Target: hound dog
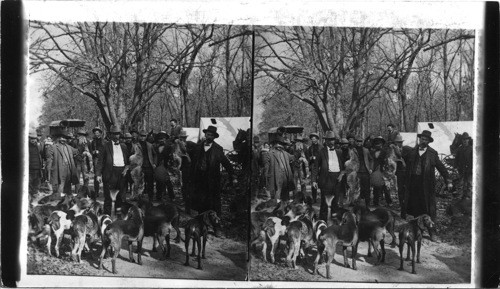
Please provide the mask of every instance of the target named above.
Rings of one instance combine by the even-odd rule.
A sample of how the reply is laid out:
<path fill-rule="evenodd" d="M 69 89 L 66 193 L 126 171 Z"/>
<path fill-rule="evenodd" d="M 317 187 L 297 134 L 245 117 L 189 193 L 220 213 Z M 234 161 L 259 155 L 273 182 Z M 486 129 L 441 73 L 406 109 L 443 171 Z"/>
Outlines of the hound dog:
<path fill-rule="evenodd" d="M 352 247 L 352 268 L 357 271 L 356 263 L 356 259 L 358 239 L 358 222 L 354 213 L 350 212 L 343 213 L 342 222 L 340 225 L 333 225 L 323 230 L 319 235 L 317 243 L 318 253 L 314 262 L 313 275 L 317 273 L 317 266 L 321 256 L 325 250 L 327 255 L 326 270 L 327 279 L 330 279 L 330 265 L 334 259 L 337 245 L 343 245 L 344 267 L 349 268 L 346 251 L 348 247 Z"/>
<path fill-rule="evenodd" d="M 398 270 L 403 271 L 403 253 L 404 245 L 408 244 L 406 261 L 410 261 L 410 248 L 412 253 L 412 274 L 416 274 L 415 267 L 415 241 L 417 244 L 416 262 L 420 264 L 420 252 L 422 241 L 423 232 L 426 228 L 430 230 L 434 227 L 434 223 L 429 215 L 423 214 L 416 218 L 411 220 L 407 223 L 400 227 L 399 234 L 399 244 L 400 262 L 400 266 Z"/>
<path fill-rule="evenodd" d="M 259 237 L 259 241 L 262 245 L 262 252 L 263 260 L 267 262 L 267 241 L 268 239 L 271 245 L 270 256 L 271 263 L 275 263 L 275 254 L 277 246 L 279 242 L 280 237 L 285 235 L 287 227 L 282 224 L 282 220 L 277 217 L 269 217 L 265 222 L 262 227 L 262 229 Z"/>
<path fill-rule="evenodd" d="M 191 256 L 195 256 L 195 252 L 196 244 L 198 247 L 197 261 L 198 263 L 198 269 L 202 270 L 201 258 L 205 259 L 205 250 L 207 239 L 208 231 L 208 227 L 211 226 L 217 231 L 220 227 L 220 219 L 214 210 L 208 210 L 189 220 L 185 227 L 185 247 L 186 261 L 184 264 L 185 266 L 189 266 L 189 243 L 192 238 L 193 240 L 193 244 Z M 203 246 L 202 248 L 201 240 L 203 237 Z"/>
<path fill-rule="evenodd" d="M 102 251 L 100 257 L 99 266 L 99 270 L 102 269 L 102 262 L 105 254 L 108 248 L 112 248 L 113 252 L 112 259 L 112 270 L 113 274 L 117 274 L 116 265 L 116 259 L 120 253 L 121 243 L 123 238 L 128 239 L 129 251 L 129 260 L 133 263 L 135 262 L 132 251 L 132 242 L 137 242 L 137 250 L 138 264 L 142 265 L 141 253 L 144 234 L 144 222 L 143 224 L 144 215 L 143 211 L 136 206 L 132 206 L 128 211 L 124 220 L 117 220 L 108 225 L 104 232 L 102 239 L 103 241 Z"/>
<path fill-rule="evenodd" d="M 87 210 L 82 214 L 75 217 L 72 224 L 74 233 L 73 235 L 74 247 L 72 251 L 72 260 L 75 260 L 79 263 L 81 263 L 81 254 L 85 246 L 90 253 L 90 245 L 99 237 L 101 233 L 100 231 L 99 218 L 102 214 L 103 210 L 101 204 L 97 202 L 93 202 Z M 87 243 L 87 235 L 89 239 Z"/>
<path fill-rule="evenodd" d="M 312 221 L 306 216 L 302 216 L 297 220 L 290 223 L 287 227 L 286 232 L 289 249 L 287 256 L 287 264 L 294 269 L 296 268 L 296 261 L 299 254 L 303 252 L 303 249 L 307 249 L 311 244 L 313 237 L 313 228 Z"/>

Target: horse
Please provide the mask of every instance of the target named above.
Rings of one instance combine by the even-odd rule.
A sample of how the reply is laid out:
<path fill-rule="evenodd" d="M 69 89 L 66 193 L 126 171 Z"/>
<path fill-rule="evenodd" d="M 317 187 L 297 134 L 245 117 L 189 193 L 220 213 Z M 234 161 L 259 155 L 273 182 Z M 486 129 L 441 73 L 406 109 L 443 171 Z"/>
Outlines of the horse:
<path fill-rule="evenodd" d="M 235 161 L 240 164 L 241 164 L 243 171 L 247 172 L 249 170 L 250 166 L 251 147 L 250 142 L 251 144 L 250 135 L 251 137 L 250 129 L 244 130 L 238 128 L 238 132 L 234 141 L 233 142 L 233 148 L 237 155 Z"/>

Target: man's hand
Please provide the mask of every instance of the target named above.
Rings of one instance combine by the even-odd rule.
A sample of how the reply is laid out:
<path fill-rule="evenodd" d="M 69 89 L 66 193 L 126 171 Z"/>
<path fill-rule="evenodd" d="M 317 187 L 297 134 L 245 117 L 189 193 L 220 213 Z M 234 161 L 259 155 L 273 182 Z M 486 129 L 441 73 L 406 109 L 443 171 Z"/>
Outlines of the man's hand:
<path fill-rule="evenodd" d="M 316 190 L 318 187 L 318 186 L 317 182 L 313 182 L 312 185 Z"/>
<path fill-rule="evenodd" d="M 125 168 L 122 173 L 122 176 L 126 176 L 128 169 L 129 168 Z"/>
<path fill-rule="evenodd" d="M 100 183 L 102 183 L 102 176 L 97 176 L 97 181 Z"/>

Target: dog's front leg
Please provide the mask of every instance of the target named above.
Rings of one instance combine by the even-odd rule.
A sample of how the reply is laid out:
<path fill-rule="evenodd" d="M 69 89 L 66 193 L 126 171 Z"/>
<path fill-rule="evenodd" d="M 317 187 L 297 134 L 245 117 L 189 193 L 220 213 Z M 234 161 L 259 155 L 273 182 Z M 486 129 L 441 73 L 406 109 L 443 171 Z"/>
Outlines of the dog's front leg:
<path fill-rule="evenodd" d="M 404 242 L 400 239 L 399 249 L 400 257 L 400 267 L 398 269 L 399 271 L 403 271 L 404 270 L 403 265 L 403 261 L 404 263 L 403 259 L 404 249 L 405 242 Z"/>
<path fill-rule="evenodd" d="M 206 259 L 205 250 L 206 245 L 207 241 L 207 233 L 203 234 L 203 242 L 202 255 L 202 259 Z"/>
<path fill-rule="evenodd" d="M 203 269 L 201 263 L 201 250 L 202 252 L 201 236 L 199 236 L 196 238 L 196 242 L 198 247 L 197 262 L 198 260 L 198 269 L 201 270 Z"/>
<path fill-rule="evenodd" d="M 142 240 L 143 242 L 142 238 L 137 240 L 137 249 L 136 254 L 137 252 L 138 265 L 142 265 L 142 258 L 141 254 L 142 248 Z"/>
<path fill-rule="evenodd" d="M 158 244 L 160 247 L 161 250 L 162 248 L 162 243 L 161 243 L 159 238 L 160 238 L 158 233 L 155 233 L 153 236 L 153 243 L 152 252 L 157 252 L 157 245 L 156 243 L 158 238 Z"/>
<path fill-rule="evenodd" d="M 106 253 L 107 249 L 107 243 L 106 245 L 104 241 L 102 243 L 102 250 L 100 255 L 98 269 L 101 270 L 102 268 L 102 263 Z"/>
<path fill-rule="evenodd" d="M 411 246 L 412 256 L 412 274 L 416 274 L 415 267 L 415 242 L 412 242 L 410 246 Z"/>
<path fill-rule="evenodd" d="M 352 268 L 353 270 L 357 270 L 356 259 L 358 246 L 359 242 L 356 242 L 352 247 Z"/>
<path fill-rule="evenodd" d="M 189 266 L 189 250 L 190 234 L 185 234 L 185 254 L 186 260 L 184 264 L 185 266 Z M 187 231 L 186 229 L 185 231 Z"/>
<path fill-rule="evenodd" d="M 385 248 L 385 243 L 383 238 L 380 242 L 381 247 L 382 257 L 381 262 L 384 263 L 385 261 L 385 257 L 386 253 Z"/>
<path fill-rule="evenodd" d="M 287 255 L 286 262 L 289 267 L 292 267 L 292 258 L 294 253 L 295 247 L 295 241 L 291 240 L 288 247 L 289 247 L 289 250 Z"/>
<path fill-rule="evenodd" d="M 344 267 L 349 268 L 350 268 L 350 266 L 348 262 L 347 255 L 347 246 L 343 246 L 342 251 L 343 251 L 344 263 Z"/>
<path fill-rule="evenodd" d="M 419 263 L 420 263 L 420 251 L 422 242 L 422 238 L 418 238 L 417 243 L 417 253 L 416 262 Z"/>
<path fill-rule="evenodd" d="M 135 263 L 135 261 L 133 257 L 133 246 L 132 241 L 128 241 L 129 253 L 129 260 L 131 263 Z"/>

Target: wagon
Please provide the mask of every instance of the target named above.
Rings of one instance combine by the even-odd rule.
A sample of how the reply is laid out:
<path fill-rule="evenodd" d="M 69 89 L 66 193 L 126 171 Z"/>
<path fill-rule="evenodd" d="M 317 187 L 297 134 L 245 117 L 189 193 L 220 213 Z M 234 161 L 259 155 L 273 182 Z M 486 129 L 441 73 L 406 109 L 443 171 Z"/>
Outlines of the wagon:
<path fill-rule="evenodd" d="M 290 125 L 286 126 L 283 126 L 285 132 L 284 136 L 287 138 L 291 141 L 295 140 L 295 139 L 298 135 L 302 135 L 304 130 L 304 127 L 300 126 Z M 270 143 L 274 141 L 278 135 L 278 127 L 274 127 L 269 129 L 268 134 L 268 138 Z"/>
<path fill-rule="evenodd" d="M 56 135 L 61 133 L 66 132 L 66 133 L 71 132 L 75 134 L 77 129 L 84 127 L 86 122 L 84 120 L 76 119 L 66 119 L 64 120 L 60 120 L 52 121 L 49 125 L 49 133 L 52 137 Z"/>

